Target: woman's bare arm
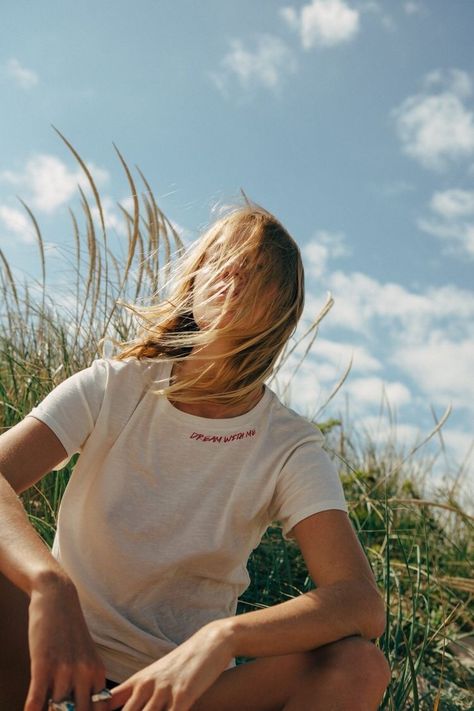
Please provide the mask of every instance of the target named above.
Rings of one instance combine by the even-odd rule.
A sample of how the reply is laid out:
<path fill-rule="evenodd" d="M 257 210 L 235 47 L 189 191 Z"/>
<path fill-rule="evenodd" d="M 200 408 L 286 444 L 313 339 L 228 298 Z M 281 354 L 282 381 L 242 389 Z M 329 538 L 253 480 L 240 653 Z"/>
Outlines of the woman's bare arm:
<path fill-rule="evenodd" d="M 55 559 L 30 524 L 20 500 L 17 495 L 38 481 L 61 461 L 67 457 L 66 451 L 56 436 L 49 427 L 35 418 L 28 417 L 0 436 L 0 571 L 18 587 L 30 596 L 33 587 L 42 580 L 51 580 L 57 577 L 66 583 L 66 576 Z"/>
<path fill-rule="evenodd" d="M 110 708 L 114 710 L 126 702 L 131 711 L 142 708 L 147 701 L 156 702 L 156 708 L 191 709 L 194 702 L 212 685 L 234 656 L 265 657 L 283 655 L 312 650 L 329 643 L 354 635 L 371 639 L 380 635 L 384 627 L 384 606 L 368 563 L 346 514 L 342 511 L 330 510 L 310 516 L 295 526 L 294 533 L 317 589 L 272 607 L 209 623 L 167 655 L 134 675 L 113 690 L 113 697 Z"/>
<path fill-rule="evenodd" d="M 14 490 L 19 494 L 37 482 L 60 462 L 67 458 L 67 453 L 57 436 L 46 424 L 34 417 L 27 417 L 0 435 L 0 471 L 9 482 Z"/>
<path fill-rule="evenodd" d="M 348 636 L 357 635 L 370 639 L 381 636 L 385 625 L 385 609 L 371 570 L 347 514 L 337 510 L 329 510 L 312 515 L 295 526 L 294 533 L 304 557 L 310 574 L 318 588 L 293 599 L 268 608 L 229 618 L 221 622 L 231 639 L 231 643 L 235 654 L 255 657 L 279 655 L 312 649 Z"/>
<path fill-rule="evenodd" d="M 90 711 L 90 694 L 104 687 L 105 673 L 86 625 L 74 585 L 30 524 L 17 494 L 35 483 L 68 455 L 50 427 L 30 416 L 0 436 L 0 571 L 14 584 L 30 597 L 28 638 L 31 663 L 31 682 L 25 707 L 26 711 L 42 711 L 49 696 L 57 700 L 74 693 L 77 711 Z M 0 614 L 9 614 L 3 609 Z"/>

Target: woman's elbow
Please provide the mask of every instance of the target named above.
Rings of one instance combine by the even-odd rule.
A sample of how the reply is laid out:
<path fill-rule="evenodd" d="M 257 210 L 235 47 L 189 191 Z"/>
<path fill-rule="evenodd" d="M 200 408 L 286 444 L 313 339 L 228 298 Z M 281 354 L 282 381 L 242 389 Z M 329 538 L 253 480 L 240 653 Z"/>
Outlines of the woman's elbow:
<path fill-rule="evenodd" d="M 372 589 L 368 595 L 367 605 L 365 607 L 366 615 L 365 613 L 364 628 L 362 631 L 364 637 L 368 639 L 375 639 L 379 637 L 384 633 L 386 626 L 386 607 L 383 599 L 378 590 L 374 590 Z"/>

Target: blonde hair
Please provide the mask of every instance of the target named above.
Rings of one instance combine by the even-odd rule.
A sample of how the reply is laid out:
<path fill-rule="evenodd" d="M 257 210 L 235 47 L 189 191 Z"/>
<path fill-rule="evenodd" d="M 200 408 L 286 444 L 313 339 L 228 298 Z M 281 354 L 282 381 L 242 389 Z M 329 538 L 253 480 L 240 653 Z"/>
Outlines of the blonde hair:
<path fill-rule="evenodd" d="M 149 306 L 123 304 L 143 321 L 135 340 L 120 344 L 121 352 L 113 358 L 120 360 L 131 357 L 180 361 L 187 359 L 209 361 L 209 357 L 200 353 L 203 348 L 218 341 L 226 345 L 213 362 L 191 377 L 184 377 L 178 382 L 173 378 L 156 392 L 182 402 L 212 401 L 224 404 L 236 404 L 249 395 L 271 375 L 279 355 L 295 329 L 304 306 L 304 273 L 299 247 L 279 221 L 262 207 L 247 201 L 246 205 L 231 208 L 221 217 L 177 260 L 164 294 L 155 295 L 157 302 Z M 198 279 L 206 299 L 198 306 L 203 307 L 208 316 L 204 325 L 195 321 L 195 283 Z M 244 286 L 240 292 L 235 291 L 235 272 L 245 275 Z"/>

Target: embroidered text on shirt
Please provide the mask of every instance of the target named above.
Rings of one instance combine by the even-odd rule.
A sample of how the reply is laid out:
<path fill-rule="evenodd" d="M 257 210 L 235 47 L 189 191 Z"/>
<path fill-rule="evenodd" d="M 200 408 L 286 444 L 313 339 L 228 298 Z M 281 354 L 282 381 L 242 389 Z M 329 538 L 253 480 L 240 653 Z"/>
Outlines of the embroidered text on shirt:
<path fill-rule="evenodd" d="M 245 432 L 240 432 L 229 435 L 205 435 L 201 433 L 194 432 L 190 435 L 190 439 L 194 439 L 205 442 L 220 443 L 228 443 L 234 441 L 239 440 L 250 437 L 254 437 L 256 433 L 256 429 L 252 429 Z"/>

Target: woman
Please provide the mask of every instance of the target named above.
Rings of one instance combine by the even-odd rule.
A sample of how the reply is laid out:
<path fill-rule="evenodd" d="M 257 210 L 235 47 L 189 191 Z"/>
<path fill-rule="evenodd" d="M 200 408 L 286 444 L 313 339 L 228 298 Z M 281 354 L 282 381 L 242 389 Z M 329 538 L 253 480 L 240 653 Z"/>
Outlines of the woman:
<path fill-rule="evenodd" d="M 143 322 L 139 336 L 112 359 L 102 358 L 56 387 L 24 420 L 0 437 L 1 507 L 1 568 L 9 623 L 4 632 L 4 648 L 10 651 L 1 671 L 9 710 L 21 708 L 26 695 L 26 711 L 49 709 L 178 711 L 377 709 L 390 678 L 387 661 L 371 641 L 384 630 L 384 608 L 370 568 L 349 521 L 339 477 L 324 451 L 320 432 L 282 404 L 264 384 L 303 310 L 304 276 L 298 247 L 278 220 L 262 208 L 248 204 L 221 217 L 179 263 L 169 293 L 155 305 L 136 310 Z M 237 598 L 249 584 L 245 563 L 270 522 L 280 520 L 284 535 L 296 539 L 317 589 L 273 607 L 235 616 Z M 27 522 L 16 495 L 51 470 L 60 468 L 79 450 L 81 454 L 63 498 L 52 555 L 43 545 Z M 254 661 L 235 667 L 234 656 L 254 657 Z"/>

